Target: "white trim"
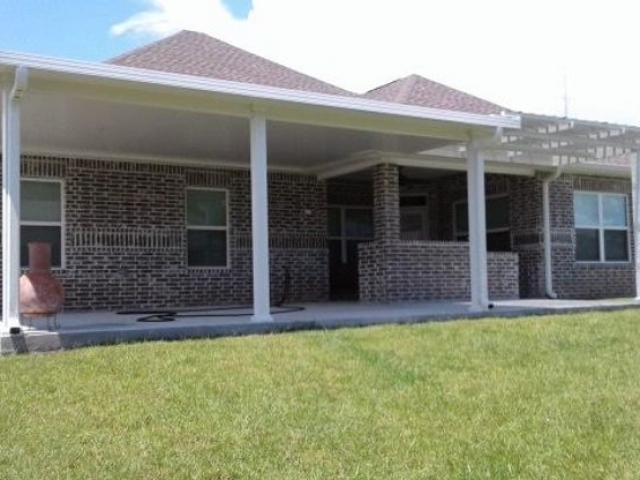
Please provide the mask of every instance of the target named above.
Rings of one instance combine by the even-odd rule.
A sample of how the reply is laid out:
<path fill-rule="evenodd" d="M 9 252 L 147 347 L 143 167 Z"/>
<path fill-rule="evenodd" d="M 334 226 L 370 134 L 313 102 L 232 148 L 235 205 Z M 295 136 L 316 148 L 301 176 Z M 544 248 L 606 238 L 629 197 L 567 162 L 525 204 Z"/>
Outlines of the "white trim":
<path fill-rule="evenodd" d="M 186 253 L 186 265 L 189 270 L 231 270 L 230 239 L 230 229 L 229 189 L 210 187 L 195 187 L 187 186 L 185 190 L 185 225 L 187 236 L 189 230 L 200 231 L 224 231 L 226 234 L 226 263 L 224 266 L 214 265 L 189 265 L 188 256 L 189 251 L 187 238 Z M 224 193 L 225 213 L 225 221 L 226 225 L 224 227 L 218 226 L 194 225 L 189 225 L 188 214 L 188 194 L 189 190 L 201 191 L 220 192 Z"/>
<path fill-rule="evenodd" d="M 31 221 L 20 220 L 20 226 L 60 227 L 60 266 L 52 265 L 52 270 L 59 271 L 66 269 L 66 232 L 67 228 L 66 221 L 66 184 L 65 180 L 61 178 L 25 176 L 21 178 L 21 182 L 50 183 L 58 183 L 60 187 L 60 222 L 42 221 Z M 28 268 L 21 263 L 21 269 Z M 21 186 L 21 194 L 23 190 Z"/>
<path fill-rule="evenodd" d="M 344 175 L 370 169 L 383 162 L 399 166 L 419 168 L 467 172 L 466 160 L 461 156 L 451 156 L 420 154 L 405 154 L 393 152 L 365 151 L 337 161 L 318 166 L 307 168 L 308 173 L 315 174 L 321 179 L 325 180 Z M 534 177 L 535 170 L 531 165 L 521 164 L 512 164 L 502 161 L 487 162 L 485 173 L 525 176 Z"/>
<path fill-rule="evenodd" d="M 520 128 L 520 117 L 516 115 L 486 115 L 396 104 L 367 99 L 284 89 L 254 84 L 217 80 L 209 78 L 161 72 L 101 63 L 94 63 L 65 60 L 35 55 L 0 52 L 0 73 L 21 66 L 28 67 L 33 71 L 32 76 L 45 78 L 46 82 L 51 83 L 55 80 L 68 83 L 78 82 L 83 85 L 112 86 L 133 86 L 165 88 L 186 92 L 195 91 L 217 94 L 221 96 L 247 100 L 250 102 L 244 116 L 251 117 L 254 106 L 263 108 L 276 103 L 295 105 L 303 105 L 381 115 L 387 117 L 402 117 L 481 127 L 489 127 Z"/>
<path fill-rule="evenodd" d="M 627 199 L 627 194 L 587 190 L 579 190 L 575 189 L 572 196 L 574 213 L 574 231 L 581 230 L 598 230 L 599 252 L 599 260 L 580 260 L 573 258 L 576 264 L 623 265 L 631 263 L 632 259 L 631 254 L 630 223 L 629 206 Z M 581 224 L 579 225 L 575 223 L 575 197 L 580 194 L 596 196 L 598 208 L 598 224 Z M 606 260 L 605 241 L 605 231 L 627 231 L 627 260 Z M 608 226 L 603 224 L 603 211 L 602 198 L 607 197 L 621 197 L 624 203 L 626 226 Z M 576 239 L 576 256 L 577 254 L 577 237 Z"/>

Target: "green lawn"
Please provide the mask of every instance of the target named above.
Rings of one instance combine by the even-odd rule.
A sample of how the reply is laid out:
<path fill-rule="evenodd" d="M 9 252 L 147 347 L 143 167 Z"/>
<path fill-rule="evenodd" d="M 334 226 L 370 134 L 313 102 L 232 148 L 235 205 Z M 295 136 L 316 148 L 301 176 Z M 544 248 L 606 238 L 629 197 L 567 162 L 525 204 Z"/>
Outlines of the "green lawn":
<path fill-rule="evenodd" d="M 153 343 L 85 349 L 56 354 L 0 358 L 0 479 L 211 479 L 335 479 L 350 478 L 403 479 L 478 479 L 499 478 L 540 479 L 636 479 L 640 477 L 640 310 L 530 319 L 472 321 L 168 343 Z"/>

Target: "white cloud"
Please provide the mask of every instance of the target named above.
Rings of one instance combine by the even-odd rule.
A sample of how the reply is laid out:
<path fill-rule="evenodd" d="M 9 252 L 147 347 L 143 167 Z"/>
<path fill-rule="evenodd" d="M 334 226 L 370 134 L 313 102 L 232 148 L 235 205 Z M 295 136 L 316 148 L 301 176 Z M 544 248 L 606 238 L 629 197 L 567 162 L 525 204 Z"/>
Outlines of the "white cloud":
<path fill-rule="evenodd" d="M 640 69 L 636 68 L 637 21 L 640 6 L 633 0 L 519 0 L 253 0 L 254 7 L 247 20 L 235 20 L 218 0 L 146 0 L 144 10 L 112 28 L 114 35 L 140 33 L 163 36 L 181 29 L 201 31 L 296 69 L 351 90 L 362 91 L 411 73 L 417 73 L 514 109 L 554 114 L 563 113 L 563 77 L 567 77 L 570 116 L 640 125 Z"/>
<path fill-rule="evenodd" d="M 127 34 L 145 34 L 156 37 L 162 37 L 183 29 L 202 31 L 210 30 L 213 25 L 219 25 L 231 21 L 232 17 L 218 0 L 140 0 L 147 7 L 142 11 L 113 26 L 110 33 L 116 36 Z"/>

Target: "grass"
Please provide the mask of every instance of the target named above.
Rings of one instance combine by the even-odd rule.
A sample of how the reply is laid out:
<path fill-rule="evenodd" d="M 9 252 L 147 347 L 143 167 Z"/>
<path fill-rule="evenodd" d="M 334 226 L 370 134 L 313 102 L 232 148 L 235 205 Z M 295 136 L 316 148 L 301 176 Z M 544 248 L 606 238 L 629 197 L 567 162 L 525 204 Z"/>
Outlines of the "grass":
<path fill-rule="evenodd" d="M 152 343 L 85 349 L 56 354 L 0 358 L 0 479 L 182 479 L 430 479 L 615 479 L 638 478 L 640 467 L 640 314 L 632 311 L 514 320 L 486 320 L 168 343 Z"/>

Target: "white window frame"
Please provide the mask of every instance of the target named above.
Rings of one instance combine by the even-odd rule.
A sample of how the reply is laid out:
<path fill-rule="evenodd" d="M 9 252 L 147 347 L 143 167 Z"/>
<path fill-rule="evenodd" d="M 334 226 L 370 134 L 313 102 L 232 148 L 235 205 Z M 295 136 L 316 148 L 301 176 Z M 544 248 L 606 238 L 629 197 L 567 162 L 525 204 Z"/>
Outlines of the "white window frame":
<path fill-rule="evenodd" d="M 575 198 L 576 194 L 596 195 L 597 196 L 599 225 L 579 225 L 575 224 L 575 212 L 574 215 L 574 234 L 579 229 L 597 230 L 599 242 L 599 260 L 577 260 L 574 253 L 574 262 L 580 264 L 629 264 L 631 261 L 630 220 L 628 199 L 626 194 L 604 192 L 584 190 L 574 190 L 572 198 L 573 202 L 572 206 L 575 210 Z M 627 260 L 606 260 L 605 251 L 605 237 L 604 232 L 608 230 L 621 231 L 627 231 Z M 605 226 L 603 223 L 603 212 L 602 201 L 603 197 L 622 197 L 624 202 L 626 226 L 622 227 L 616 226 Z M 576 239 L 576 247 L 577 245 L 577 237 Z"/>
<path fill-rule="evenodd" d="M 187 237 L 189 230 L 200 231 L 224 231 L 226 235 L 226 265 L 222 266 L 214 266 L 216 265 L 207 266 L 189 265 L 188 260 L 188 237 L 187 239 L 185 255 L 186 257 L 187 268 L 193 270 L 229 270 L 231 267 L 230 242 L 230 219 L 229 196 L 229 190 L 222 188 L 200 187 L 187 187 L 185 191 L 185 218 Z M 188 191 L 198 191 L 221 192 L 225 194 L 225 227 L 215 226 L 190 226 L 188 219 Z"/>
<path fill-rule="evenodd" d="M 399 198 L 406 197 L 419 197 L 424 198 L 425 204 L 421 206 L 400 206 L 400 235 L 402 239 L 402 213 L 411 214 L 420 214 L 422 218 L 422 232 L 424 239 L 423 241 L 428 241 L 429 237 L 429 229 L 428 206 L 428 199 L 426 194 L 422 193 L 401 193 Z"/>
<path fill-rule="evenodd" d="M 468 204 L 468 200 L 458 200 L 453 202 L 453 224 L 452 228 L 453 232 L 453 237 L 456 241 L 460 241 L 459 237 L 470 235 L 468 231 L 457 231 L 457 206 L 461 204 Z M 495 233 L 502 233 L 511 231 L 511 226 L 509 225 L 508 227 L 492 228 L 486 228 L 486 234 Z M 503 198 L 508 200 L 510 194 L 506 193 L 499 194 L 489 195 L 485 197 L 485 202 L 495 199 L 499 198 Z"/>
<path fill-rule="evenodd" d="M 365 206 L 337 205 L 328 205 L 327 216 L 328 218 L 328 211 L 332 209 L 336 209 L 340 210 L 341 227 L 339 236 L 328 234 L 328 240 L 341 240 L 341 260 L 343 264 L 347 264 L 347 243 L 349 240 L 364 241 L 373 241 L 374 235 L 369 237 L 357 236 L 347 236 L 346 231 L 346 210 L 367 210 L 371 212 L 373 220 L 373 208 Z"/>
<path fill-rule="evenodd" d="M 23 182 L 58 183 L 60 186 L 60 203 L 61 213 L 59 222 L 41 221 L 24 221 L 20 218 L 20 227 L 25 226 L 59 227 L 61 236 L 60 241 L 60 266 L 52 266 L 52 271 L 60 271 L 66 269 L 66 219 L 65 215 L 66 209 L 65 183 L 63 179 L 57 178 L 31 177 L 21 177 L 21 187 Z M 28 269 L 28 265 L 21 265 L 22 270 Z"/>

